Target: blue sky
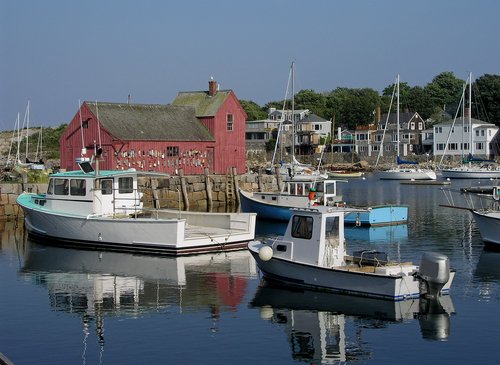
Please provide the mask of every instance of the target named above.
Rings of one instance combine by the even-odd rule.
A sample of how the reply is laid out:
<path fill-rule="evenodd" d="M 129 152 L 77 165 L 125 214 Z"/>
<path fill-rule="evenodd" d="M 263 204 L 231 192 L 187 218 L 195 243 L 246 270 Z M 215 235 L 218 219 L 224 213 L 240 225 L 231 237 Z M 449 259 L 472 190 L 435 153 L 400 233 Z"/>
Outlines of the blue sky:
<path fill-rule="evenodd" d="M 0 0 L 0 130 L 12 130 L 18 112 L 23 116 L 28 100 L 31 101 L 31 125 L 56 126 L 70 121 L 77 111 L 79 100 L 126 102 L 129 93 L 135 103 L 170 103 L 180 91 L 207 90 L 210 76 L 219 82 L 221 89 L 233 89 L 239 99 L 252 100 L 261 105 L 284 98 L 291 61 L 296 63 L 295 90 L 312 89 L 318 92 L 329 91 L 339 87 L 368 87 L 379 91 L 393 83 L 397 74 L 411 86 L 424 86 L 442 71 L 452 71 L 458 78 L 465 79 L 470 71 L 477 77 L 486 74 L 500 74 L 500 0 L 313 0 L 309 1 L 289 0 L 193 0 L 171 1 L 94 0 L 80 1 L 56 0 Z"/>

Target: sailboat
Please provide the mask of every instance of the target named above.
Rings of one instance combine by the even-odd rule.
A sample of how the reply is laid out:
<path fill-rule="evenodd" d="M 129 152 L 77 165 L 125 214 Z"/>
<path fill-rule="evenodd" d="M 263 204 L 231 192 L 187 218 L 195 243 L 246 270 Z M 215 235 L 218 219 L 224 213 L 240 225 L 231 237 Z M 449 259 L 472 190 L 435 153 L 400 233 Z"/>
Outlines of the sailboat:
<path fill-rule="evenodd" d="M 42 127 L 40 127 L 40 131 L 38 137 L 37 147 L 35 159 L 35 162 L 29 160 L 28 153 L 29 155 L 29 140 L 30 104 L 29 100 L 25 112 L 22 128 L 20 124 L 19 113 L 17 117 L 13 133 L 7 161 L 7 167 L 12 163 L 15 169 L 26 171 L 27 169 L 36 170 L 44 170 L 45 167 L 42 161 L 38 157 L 40 152 L 40 158 L 42 153 Z M 21 143 L 24 132 L 26 141 L 25 146 L 26 150 L 25 155 L 25 161 L 21 161 Z M 12 146 L 16 141 L 17 147 L 15 160 L 11 161 Z"/>
<path fill-rule="evenodd" d="M 468 84 L 468 108 L 464 108 L 464 115 L 467 114 L 469 137 L 468 146 L 469 144 L 469 155 L 463 159 L 461 167 L 441 169 L 443 178 L 482 179 L 480 178 L 492 179 L 496 179 L 500 178 L 500 167 L 492 161 L 476 158 L 473 155 L 474 150 L 472 122 L 472 73 L 469 73 L 469 76 L 464 86 L 462 96 L 461 103 L 462 107 L 465 103 L 465 94 Z M 440 163 L 441 164 L 445 155 L 453 128 L 455 124 L 456 118 L 455 118 L 450 129 L 450 132 L 448 136 Z M 463 117 L 461 121 L 465 121 Z"/>
<path fill-rule="evenodd" d="M 288 86 L 291 80 L 291 128 L 291 152 L 290 150 L 291 160 L 288 164 L 280 160 L 279 174 L 287 181 L 293 180 L 294 181 L 304 181 L 322 179 L 327 179 L 329 174 L 323 174 L 317 169 L 310 165 L 299 162 L 295 156 L 295 120 L 294 111 L 295 113 L 294 96 L 295 62 L 292 62 L 289 77 L 285 98 L 283 105 L 283 110 L 282 115 L 284 116 L 285 107 L 288 91 Z M 279 142 L 283 137 L 283 122 L 282 120 L 278 132 L 277 143 L 276 143 L 272 161 L 272 165 L 274 166 L 277 152 L 277 147 Z"/>
<path fill-rule="evenodd" d="M 379 178 L 383 180 L 436 180 L 436 174 L 433 170 L 411 167 L 406 167 L 409 165 L 416 165 L 417 162 L 406 161 L 400 158 L 400 107 L 400 103 L 399 98 L 400 94 L 399 89 L 399 73 L 396 78 L 396 82 L 397 110 L 397 122 L 396 120 L 397 128 L 397 155 L 396 159 L 397 167 L 387 170 L 378 172 Z M 382 145 L 379 152 L 379 158 L 382 151 Z M 386 122 L 385 128 L 387 128 L 387 120 Z M 383 138 L 382 137 L 381 146 L 383 142 Z"/>

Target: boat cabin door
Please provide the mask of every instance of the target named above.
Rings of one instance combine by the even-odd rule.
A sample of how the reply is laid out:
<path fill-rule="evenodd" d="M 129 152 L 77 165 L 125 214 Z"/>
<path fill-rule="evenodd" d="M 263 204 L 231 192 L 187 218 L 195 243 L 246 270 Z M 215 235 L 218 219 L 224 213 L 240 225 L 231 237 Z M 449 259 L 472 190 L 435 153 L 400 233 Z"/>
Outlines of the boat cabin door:
<path fill-rule="evenodd" d="M 101 215 L 108 215 L 114 213 L 114 197 L 113 178 L 104 178 L 102 179 L 96 179 L 94 189 L 94 198 L 93 202 L 94 208 L 94 214 Z"/>

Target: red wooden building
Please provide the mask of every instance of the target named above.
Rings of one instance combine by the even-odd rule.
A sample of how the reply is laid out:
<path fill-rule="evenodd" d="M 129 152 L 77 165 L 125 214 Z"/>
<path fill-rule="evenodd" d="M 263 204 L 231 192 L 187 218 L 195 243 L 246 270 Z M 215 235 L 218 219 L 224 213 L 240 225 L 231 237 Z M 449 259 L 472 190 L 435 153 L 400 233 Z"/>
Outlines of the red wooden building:
<path fill-rule="evenodd" d="M 216 81 L 210 80 L 208 91 L 180 92 L 171 105 L 162 105 L 119 103 L 84 102 L 62 135 L 60 141 L 61 168 L 68 170 L 78 169 L 76 161 L 82 157 L 91 157 L 96 148 L 102 148 L 103 152 L 100 164 L 100 169 L 123 169 L 134 168 L 140 171 L 153 171 L 177 174 L 180 168 L 187 174 L 202 174 L 206 166 L 211 173 L 222 174 L 229 172 L 234 166 L 239 174 L 246 172 L 245 147 L 245 130 L 246 114 L 232 90 L 218 90 Z"/>

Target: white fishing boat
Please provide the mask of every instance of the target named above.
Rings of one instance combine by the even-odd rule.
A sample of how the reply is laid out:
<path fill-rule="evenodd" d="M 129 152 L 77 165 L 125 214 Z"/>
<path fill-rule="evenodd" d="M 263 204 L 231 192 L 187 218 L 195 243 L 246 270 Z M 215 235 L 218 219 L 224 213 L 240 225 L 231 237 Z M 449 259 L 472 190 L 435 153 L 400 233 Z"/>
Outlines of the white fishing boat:
<path fill-rule="evenodd" d="M 378 177 L 383 180 L 436 180 L 437 177 L 435 171 L 426 168 L 410 167 L 412 165 L 417 165 L 417 163 L 413 161 L 406 161 L 400 158 L 400 109 L 399 94 L 400 96 L 399 87 L 399 75 L 397 75 L 395 86 L 395 90 L 397 99 L 396 104 L 397 105 L 396 120 L 397 127 L 396 146 L 397 153 L 396 160 L 396 167 L 383 171 L 376 172 Z M 377 158 L 377 163 L 378 165 L 378 160 L 383 150 L 382 146 L 384 138 L 382 136 L 379 155 Z M 388 114 L 384 131 L 384 136 L 387 128 L 387 123 L 390 112 Z"/>
<path fill-rule="evenodd" d="M 344 215 L 349 209 L 319 206 L 314 209 L 295 209 L 289 222 L 284 236 L 252 241 L 248 243 L 248 248 L 256 261 L 265 278 L 290 285 L 363 296 L 387 299 L 397 301 L 423 296 L 436 297 L 449 292 L 455 273 L 450 267 L 448 257 L 437 253 L 423 253 L 420 266 L 407 262 L 396 262 L 389 260 L 385 254 L 372 251 L 359 251 L 347 256 L 344 235 Z"/>
<path fill-rule="evenodd" d="M 80 163 L 81 171 L 62 172 L 50 175 L 47 192 L 43 194 L 23 193 L 18 197 L 17 202 L 24 212 L 25 226 L 30 236 L 42 239 L 44 243 L 81 246 L 101 249 L 148 252 L 162 254 L 183 255 L 214 251 L 227 251 L 245 248 L 247 242 L 254 238 L 256 217 L 255 213 L 214 213 L 145 208 L 142 200 L 144 193 L 139 187 L 138 180 L 139 174 L 135 169 L 108 171 L 94 170 L 88 161 Z"/>
<path fill-rule="evenodd" d="M 337 180 L 323 180 L 317 181 L 313 180 L 295 181 L 284 181 L 281 191 L 271 192 L 252 192 L 239 189 L 241 209 L 244 212 L 256 212 L 259 219 L 270 220 L 288 221 L 292 214 L 291 208 L 307 208 L 318 204 L 325 205 L 333 205 L 342 201 L 342 196 L 337 194 Z"/>

